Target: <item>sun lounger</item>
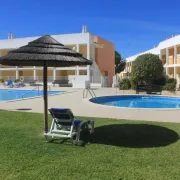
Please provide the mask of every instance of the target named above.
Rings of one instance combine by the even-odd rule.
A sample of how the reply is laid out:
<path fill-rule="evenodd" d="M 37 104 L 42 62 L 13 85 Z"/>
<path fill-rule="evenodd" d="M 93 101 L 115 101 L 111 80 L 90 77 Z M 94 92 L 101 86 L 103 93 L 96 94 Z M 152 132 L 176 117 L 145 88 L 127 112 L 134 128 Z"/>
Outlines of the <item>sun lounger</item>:
<path fill-rule="evenodd" d="M 26 85 L 22 82 L 16 84 L 13 86 L 18 87 L 24 87 Z"/>
<path fill-rule="evenodd" d="M 60 87 L 72 87 L 72 83 L 69 83 L 69 80 L 54 80 L 52 83 L 54 87 L 57 83 L 59 86 Z"/>
<path fill-rule="evenodd" d="M 13 80 L 8 80 L 8 82 L 3 84 L 5 85 L 3 86 L 13 87 Z"/>
<path fill-rule="evenodd" d="M 50 130 L 48 133 L 45 133 L 45 136 L 57 137 L 64 138 L 70 138 L 73 140 L 73 144 L 77 144 L 79 140 L 80 136 L 80 133 L 82 129 L 87 128 L 91 131 L 89 132 L 92 133 L 94 132 L 94 121 L 90 120 L 85 121 L 77 119 L 75 119 L 73 114 L 71 110 L 70 109 L 56 108 L 52 108 L 48 110 L 52 116 L 52 122 Z M 91 127 L 91 129 L 88 128 L 89 124 Z"/>
<path fill-rule="evenodd" d="M 148 94 L 157 93 L 161 94 L 162 90 L 162 86 L 154 85 L 137 85 L 136 90 L 136 94 L 139 94 L 139 92 L 146 92 Z"/>

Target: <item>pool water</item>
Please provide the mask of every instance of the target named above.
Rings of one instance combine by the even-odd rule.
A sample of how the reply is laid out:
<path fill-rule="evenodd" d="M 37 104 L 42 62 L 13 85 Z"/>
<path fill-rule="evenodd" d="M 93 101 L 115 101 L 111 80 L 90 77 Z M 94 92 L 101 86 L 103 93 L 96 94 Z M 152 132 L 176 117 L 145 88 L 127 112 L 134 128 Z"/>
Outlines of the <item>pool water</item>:
<path fill-rule="evenodd" d="M 90 102 L 101 104 L 109 106 L 125 107 L 130 108 L 180 108 L 180 99 L 179 97 L 175 97 L 157 96 L 150 96 L 132 95 L 124 95 L 120 96 L 106 96 L 98 97 L 90 99 Z"/>
<path fill-rule="evenodd" d="M 7 101 L 20 99 L 29 98 L 40 96 L 43 96 L 43 90 L 40 91 L 36 90 L 15 90 L 11 89 L 13 90 L 9 89 L 0 89 L 0 101 Z M 62 91 L 48 91 L 48 95 L 53 95 L 62 93 Z"/>

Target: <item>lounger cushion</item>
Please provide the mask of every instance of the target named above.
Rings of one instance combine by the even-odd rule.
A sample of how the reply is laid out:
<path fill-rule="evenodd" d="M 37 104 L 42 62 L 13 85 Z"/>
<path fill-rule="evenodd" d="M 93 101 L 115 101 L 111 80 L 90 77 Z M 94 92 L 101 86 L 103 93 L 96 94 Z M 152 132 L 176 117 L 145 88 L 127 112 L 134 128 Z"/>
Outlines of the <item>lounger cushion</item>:
<path fill-rule="evenodd" d="M 53 108 L 49 109 L 49 110 L 52 116 L 55 120 L 57 124 L 64 126 L 70 126 L 72 123 L 74 119 L 74 117 L 70 109 L 58 108 Z"/>
<path fill-rule="evenodd" d="M 77 127 L 79 127 L 79 126 L 82 121 L 82 120 L 77 119 L 77 120 L 74 121 L 74 125 Z M 82 127 L 83 129 L 85 126 L 85 124 L 83 124 Z"/>
<path fill-rule="evenodd" d="M 80 124 L 83 120 L 76 119 L 74 122 L 74 125 L 77 127 L 79 127 Z M 88 125 L 89 123 L 90 125 L 90 120 L 86 121 L 85 120 L 86 124 L 85 122 L 81 127 L 81 128 L 85 128 L 87 122 Z"/>

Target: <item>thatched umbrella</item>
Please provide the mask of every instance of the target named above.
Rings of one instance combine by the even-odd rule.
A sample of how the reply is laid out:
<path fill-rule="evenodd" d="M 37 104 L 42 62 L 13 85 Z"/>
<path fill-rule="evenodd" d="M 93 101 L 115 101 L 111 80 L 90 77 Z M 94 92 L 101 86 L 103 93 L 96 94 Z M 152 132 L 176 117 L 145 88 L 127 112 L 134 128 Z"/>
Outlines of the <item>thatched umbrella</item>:
<path fill-rule="evenodd" d="M 86 59 L 79 53 L 66 47 L 62 44 L 57 41 L 50 36 L 46 35 L 28 43 L 28 45 L 20 47 L 20 48 L 10 51 L 7 55 L 0 57 L 0 64 L 4 65 L 17 66 L 43 66 L 43 73 L 44 95 L 44 130 L 46 134 L 48 131 L 48 109 L 47 88 L 47 67 L 66 67 L 80 65 L 91 65 L 92 63 L 91 61 Z"/>

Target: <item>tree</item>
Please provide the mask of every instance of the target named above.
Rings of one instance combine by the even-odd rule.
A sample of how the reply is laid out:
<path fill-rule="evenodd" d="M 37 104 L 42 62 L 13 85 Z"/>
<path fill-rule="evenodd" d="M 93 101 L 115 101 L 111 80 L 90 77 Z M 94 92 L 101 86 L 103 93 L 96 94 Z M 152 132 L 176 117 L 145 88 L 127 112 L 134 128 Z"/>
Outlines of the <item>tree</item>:
<path fill-rule="evenodd" d="M 131 84 L 129 79 L 125 78 L 124 78 L 120 80 L 119 83 L 119 89 L 122 90 L 127 90 L 131 89 Z"/>
<path fill-rule="evenodd" d="M 142 83 L 147 85 L 151 85 L 153 84 L 155 80 L 157 80 L 163 76 L 163 65 L 158 56 L 154 54 L 149 54 L 151 53 L 147 54 L 146 54 L 138 56 L 134 62 L 133 61 L 132 68 L 131 77 L 134 82 L 138 83 Z"/>
<path fill-rule="evenodd" d="M 123 60 L 120 54 L 116 51 L 115 52 L 115 72 L 116 74 L 122 72 L 124 69 L 126 64 L 125 60 Z"/>

